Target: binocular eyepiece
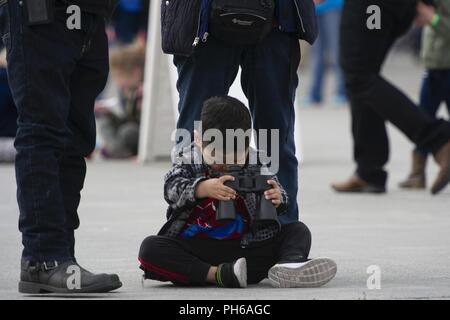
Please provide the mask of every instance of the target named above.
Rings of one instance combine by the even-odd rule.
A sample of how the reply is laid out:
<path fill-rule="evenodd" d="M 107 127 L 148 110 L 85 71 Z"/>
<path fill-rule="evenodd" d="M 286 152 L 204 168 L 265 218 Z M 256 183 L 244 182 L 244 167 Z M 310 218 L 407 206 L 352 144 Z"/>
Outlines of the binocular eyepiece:
<path fill-rule="evenodd" d="M 262 166 L 249 166 L 245 167 L 237 166 L 229 166 L 227 173 L 213 173 L 212 177 L 219 177 L 225 175 L 233 176 L 235 181 L 225 181 L 225 185 L 235 190 L 239 194 L 254 194 L 256 198 L 256 204 L 254 222 L 276 222 L 279 224 L 277 211 L 271 201 L 266 199 L 263 193 L 273 187 L 266 182 L 274 176 L 262 174 Z M 229 201 L 219 201 L 216 220 L 232 220 L 236 218 L 236 208 L 234 199 Z"/>

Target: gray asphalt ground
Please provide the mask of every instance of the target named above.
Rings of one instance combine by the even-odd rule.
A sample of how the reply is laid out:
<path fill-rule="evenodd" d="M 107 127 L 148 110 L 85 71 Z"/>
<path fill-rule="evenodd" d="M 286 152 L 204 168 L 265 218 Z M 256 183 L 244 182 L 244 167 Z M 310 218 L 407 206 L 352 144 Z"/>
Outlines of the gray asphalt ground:
<path fill-rule="evenodd" d="M 143 166 L 128 162 L 90 162 L 80 213 L 82 225 L 77 234 L 77 255 L 81 265 L 98 272 L 117 272 L 125 285 L 118 292 L 106 295 L 84 296 L 78 298 L 135 299 L 354 299 L 450 299 L 450 187 L 437 197 L 433 197 L 427 192 L 407 192 L 399 189 L 396 184 L 408 173 L 411 144 L 395 129 L 390 128 L 392 153 L 388 169 L 390 173 L 389 193 L 385 195 L 337 195 L 329 188 L 330 182 L 347 178 L 354 168 L 352 164 L 349 111 L 345 108 L 337 108 L 328 103 L 321 109 L 299 108 L 298 118 L 302 127 L 298 133 L 302 144 L 303 161 L 301 167 L 299 203 L 301 207 L 301 219 L 311 228 L 313 235 L 312 257 L 326 256 L 337 260 L 338 273 L 335 279 L 325 287 L 317 289 L 272 289 L 267 282 L 242 290 L 208 288 L 204 289 L 179 288 L 150 281 L 142 284 L 136 256 L 140 243 L 146 236 L 156 233 L 164 221 L 166 205 L 162 197 L 162 178 L 170 163 L 159 163 Z M 20 296 L 17 292 L 17 284 L 21 246 L 17 225 L 18 210 L 15 198 L 14 170 L 12 166 L 0 166 L 0 299 L 40 298 Z M 391 60 L 386 69 L 389 77 L 416 98 L 422 71 L 403 56 Z M 367 268 L 373 265 L 379 266 L 381 273 L 381 290 L 369 290 L 366 283 L 369 276 Z M 436 166 L 431 164 L 428 171 L 431 179 L 436 172 Z M 305 92 L 306 77 L 302 77 L 301 94 Z M 47 298 L 65 298 L 52 296 Z"/>

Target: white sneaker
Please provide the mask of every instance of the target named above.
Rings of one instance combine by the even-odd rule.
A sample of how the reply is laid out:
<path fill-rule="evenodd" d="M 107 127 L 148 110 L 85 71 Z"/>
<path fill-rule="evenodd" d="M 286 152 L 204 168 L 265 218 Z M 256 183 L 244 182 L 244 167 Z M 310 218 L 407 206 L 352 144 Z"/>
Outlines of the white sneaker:
<path fill-rule="evenodd" d="M 278 288 L 309 288 L 320 287 L 324 285 L 334 278 L 337 272 L 337 265 L 333 260 L 326 258 L 318 258 L 302 263 L 291 263 L 277 264 L 270 269 L 268 275 L 269 280 L 272 286 Z"/>
<path fill-rule="evenodd" d="M 247 263 L 245 258 L 240 258 L 234 263 L 233 268 L 234 274 L 239 284 L 239 287 L 244 288 L 248 287 L 247 286 Z"/>
<path fill-rule="evenodd" d="M 247 288 L 247 263 L 245 258 L 241 258 L 232 263 L 226 263 L 219 265 L 216 274 L 216 280 L 217 284 L 221 287 L 232 288 Z"/>

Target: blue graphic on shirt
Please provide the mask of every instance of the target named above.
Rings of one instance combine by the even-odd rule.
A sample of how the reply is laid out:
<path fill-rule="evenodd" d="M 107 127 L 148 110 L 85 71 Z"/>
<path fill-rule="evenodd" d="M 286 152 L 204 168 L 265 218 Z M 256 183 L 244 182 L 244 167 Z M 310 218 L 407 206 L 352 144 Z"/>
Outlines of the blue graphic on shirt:
<path fill-rule="evenodd" d="M 181 235 L 184 238 L 190 238 L 194 237 L 200 233 L 206 235 L 210 238 L 221 240 L 231 238 L 237 234 L 241 235 L 244 231 L 245 223 L 241 214 L 236 212 L 236 219 L 230 221 L 226 224 L 222 226 L 210 227 L 205 227 L 195 224 L 190 225 Z"/>

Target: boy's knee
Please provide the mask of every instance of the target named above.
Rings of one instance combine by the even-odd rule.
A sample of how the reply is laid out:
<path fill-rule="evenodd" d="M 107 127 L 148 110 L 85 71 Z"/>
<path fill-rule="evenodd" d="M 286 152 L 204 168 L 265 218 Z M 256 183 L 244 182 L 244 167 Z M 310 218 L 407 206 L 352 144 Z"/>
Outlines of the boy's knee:
<path fill-rule="evenodd" d="M 139 254 L 139 258 L 147 260 L 151 259 L 154 255 L 163 250 L 162 242 L 160 240 L 158 236 L 149 236 L 143 241 L 140 247 Z"/>
<path fill-rule="evenodd" d="M 312 235 L 310 229 L 302 222 L 299 221 L 294 223 L 290 224 L 284 226 L 290 234 L 295 235 L 302 238 L 302 240 L 310 243 L 312 238 Z"/>
<path fill-rule="evenodd" d="M 311 241 L 312 235 L 310 230 L 307 225 L 302 222 L 298 222 L 297 224 L 298 232 L 304 235 L 304 237 L 309 239 L 309 241 Z"/>

